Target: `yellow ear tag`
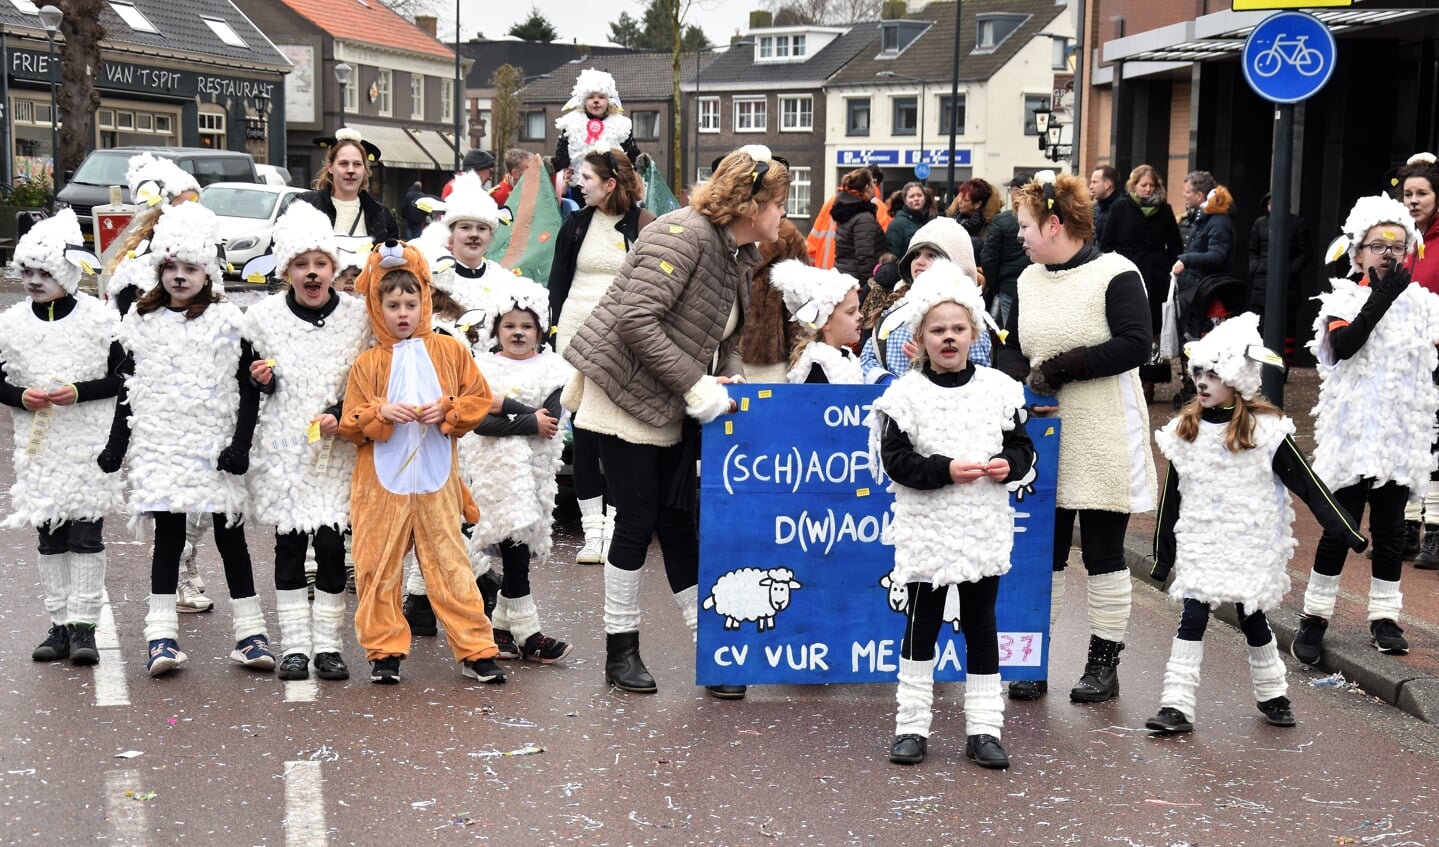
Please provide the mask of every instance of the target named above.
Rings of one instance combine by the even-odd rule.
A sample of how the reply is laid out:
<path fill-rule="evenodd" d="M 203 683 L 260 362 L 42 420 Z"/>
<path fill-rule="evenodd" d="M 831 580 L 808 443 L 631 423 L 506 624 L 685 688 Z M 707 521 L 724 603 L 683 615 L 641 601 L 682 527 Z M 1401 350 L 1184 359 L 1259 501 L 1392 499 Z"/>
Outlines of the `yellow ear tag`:
<path fill-rule="evenodd" d="M 997 332 L 1001 344 L 1007 343 L 1007 337 L 1009 333 L 1007 329 L 1002 329 Z"/>
<path fill-rule="evenodd" d="M 660 263 L 660 267 L 665 273 L 673 275 L 675 269 L 673 265 L 666 260 L 662 260 Z"/>

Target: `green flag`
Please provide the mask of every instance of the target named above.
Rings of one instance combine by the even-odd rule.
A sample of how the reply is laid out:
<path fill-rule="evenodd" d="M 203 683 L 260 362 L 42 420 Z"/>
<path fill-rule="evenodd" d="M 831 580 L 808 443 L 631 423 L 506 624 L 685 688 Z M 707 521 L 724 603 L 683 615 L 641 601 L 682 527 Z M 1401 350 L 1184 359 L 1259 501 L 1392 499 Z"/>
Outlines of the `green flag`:
<path fill-rule="evenodd" d="M 554 245 L 561 223 L 559 203 L 553 189 L 549 174 L 540 156 L 531 156 L 521 177 L 511 193 L 508 204 L 514 215 L 512 224 L 500 226 L 486 256 L 504 267 L 543 284 L 548 283 L 554 252 Z"/>
<path fill-rule="evenodd" d="M 680 208 L 680 203 L 665 181 L 658 167 L 651 160 L 644 174 L 646 189 L 646 198 L 645 207 L 654 215 L 659 216 Z"/>

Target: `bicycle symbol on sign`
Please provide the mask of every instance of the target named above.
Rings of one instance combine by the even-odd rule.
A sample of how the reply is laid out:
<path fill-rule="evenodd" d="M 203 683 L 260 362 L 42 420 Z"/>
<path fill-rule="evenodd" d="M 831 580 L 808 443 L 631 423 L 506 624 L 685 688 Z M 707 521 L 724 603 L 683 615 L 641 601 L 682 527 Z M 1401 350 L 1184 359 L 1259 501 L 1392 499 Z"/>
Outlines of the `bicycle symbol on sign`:
<path fill-rule="evenodd" d="M 1324 68 L 1325 60 L 1321 51 L 1307 45 L 1308 35 L 1299 35 L 1290 40 L 1284 40 L 1286 33 L 1280 33 L 1275 39 L 1271 47 L 1257 54 L 1253 61 L 1253 72 L 1263 78 L 1271 77 L 1278 73 L 1286 64 L 1294 66 L 1302 76 L 1310 77 L 1318 75 Z"/>

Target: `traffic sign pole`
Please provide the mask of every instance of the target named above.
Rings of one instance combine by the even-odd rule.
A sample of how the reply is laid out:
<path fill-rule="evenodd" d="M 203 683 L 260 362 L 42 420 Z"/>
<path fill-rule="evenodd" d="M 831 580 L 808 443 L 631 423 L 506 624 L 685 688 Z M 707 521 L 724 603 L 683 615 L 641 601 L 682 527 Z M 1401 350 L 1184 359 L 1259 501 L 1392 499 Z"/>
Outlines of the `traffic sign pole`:
<path fill-rule="evenodd" d="M 1292 164 L 1294 104 L 1278 104 L 1274 140 L 1273 171 L 1271 181 L 1271 209 L 1269 215 L 1269 249 L 1263 327 L 1263 340 L 1269 349 L 1284 356 L 1285 350 L 1287 316 L 1289 307 L 1287 294 L 1289 274 L 1289 222 Z M 1262 388 L 1266 397 L 1282 408 L 1284 403 L 1285 376 L 1274 367 L 1262 368 Z"/>

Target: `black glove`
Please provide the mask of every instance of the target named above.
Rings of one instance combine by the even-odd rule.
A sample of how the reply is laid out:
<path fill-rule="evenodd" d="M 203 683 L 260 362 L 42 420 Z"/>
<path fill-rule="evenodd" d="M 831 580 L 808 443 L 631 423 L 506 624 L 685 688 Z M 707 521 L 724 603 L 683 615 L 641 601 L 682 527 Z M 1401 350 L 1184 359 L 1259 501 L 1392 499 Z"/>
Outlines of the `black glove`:
<path fill-rule="evenodd" d="M 1351 542 L 1350 549 L 1357 553 L 1361 553 L 1365 551 L 1369 545 L 1369 541 L 1361 536 L 1357 541 Z"/>
<path fill-rule="evenodd" d="M 1150 578 L 1154 580 L 1162 585 L 1169 577 L 1173 566 L 1173 562 L 1162 562 L 1156 559 L 1153 563 L 1149 574 Z"/>
<path fill-rule="evenodd" d="M 1387 269 L 1382 278 L 1379 276 L 1378 269 L 1371 267 L 1368 271 L 1371 293 L 1370 300 L 1380 299 L 1387 304 L 1392 303 L 1410 283 L 1412 278 L 1408 270 L 1396 262 Z"/>
<path fill-rule="evenodd" d="M 1087 374 L 1084 348 L 1073 348 L 1044 361 L 1039 366 L 1044 382 L 1056 390 L 1069 382 L 1084 378 Z"/>
<path fill-rule="evenodd" d="M 249 469 L 249 445 L 233 443 L 221 451 L 217 460 L 217 466 L 219 470 L 234 475 L 244 475 Z"/>
<path fill-rule="evenodd" d="M 97 457 L 97 464 L 104 473 L 111 474 L 118 472 L 124 462 L 125 449 L 118 449 L 114 446 L 108 444 Z"/>

